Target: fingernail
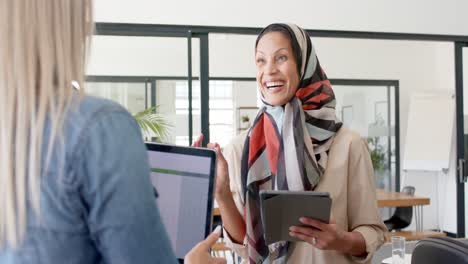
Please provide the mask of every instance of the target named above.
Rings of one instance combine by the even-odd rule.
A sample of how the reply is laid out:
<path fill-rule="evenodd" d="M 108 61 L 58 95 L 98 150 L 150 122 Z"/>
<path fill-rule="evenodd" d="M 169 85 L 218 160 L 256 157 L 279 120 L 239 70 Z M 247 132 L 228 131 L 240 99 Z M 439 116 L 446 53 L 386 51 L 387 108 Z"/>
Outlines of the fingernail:
<path fill-rule="evenodd" d="M 218 225 L 213 232 L 213 233 L 220 234 L 221 234 L 222 227 L 220 226 L 222 225 Z"/>

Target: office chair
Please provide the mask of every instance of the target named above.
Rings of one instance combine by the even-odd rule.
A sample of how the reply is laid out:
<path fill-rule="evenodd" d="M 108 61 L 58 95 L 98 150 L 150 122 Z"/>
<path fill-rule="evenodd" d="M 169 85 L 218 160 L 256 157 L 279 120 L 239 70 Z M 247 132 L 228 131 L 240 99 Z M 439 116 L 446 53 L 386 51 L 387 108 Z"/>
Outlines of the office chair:
<path fill-rule="evenodd" d="M 411 223 L 412 218 L 413 214 L 413 208 L 414 207 L 411 206 L 407 207 L 398 207 L 396 208 L 394 213 L 389 219 L 384 221 L 384 222 L 386 226 L 389 231 L 402 229 L 410 225 Z M 401 192 L 410 195 L 414 195 L 415 191 L 415 187 L 411 186 L 405 186 L 402 190 Z"/>
<path fill-rule="evenodd" d="M 462 264 L 468 264 L 468 241 L 462 241 L 446 237 L 440 237 L 438 238 L 430 238 L 419 241 L 416 245 L 412 254 L 411 264 L 434 264 L 439 263 Z"/>

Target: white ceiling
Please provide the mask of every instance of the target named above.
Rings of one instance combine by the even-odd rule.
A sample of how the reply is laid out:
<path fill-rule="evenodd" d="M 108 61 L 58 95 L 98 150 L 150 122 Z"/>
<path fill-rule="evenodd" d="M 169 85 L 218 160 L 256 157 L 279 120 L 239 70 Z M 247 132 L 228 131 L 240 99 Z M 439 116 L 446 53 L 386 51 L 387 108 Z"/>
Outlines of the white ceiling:
<path fill-rule="evenodd" d="M 101 22 L 115 22 L 192 25 L 261 27 L 274 22 L 293 22 L 307 29 L 348 30 L 365 31 L 439 34 L 468 35 L 468 1 L 464 0 L 357 0 L 350 1 L 326 0 L 227 0 L 95 0 L 95 20 Z"/>

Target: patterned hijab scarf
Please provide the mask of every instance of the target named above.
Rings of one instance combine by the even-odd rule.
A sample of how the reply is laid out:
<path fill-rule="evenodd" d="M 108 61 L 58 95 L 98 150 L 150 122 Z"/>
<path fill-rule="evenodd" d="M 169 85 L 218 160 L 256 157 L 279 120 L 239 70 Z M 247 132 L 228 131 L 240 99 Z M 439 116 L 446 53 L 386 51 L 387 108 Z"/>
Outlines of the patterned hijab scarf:
<path fill-rule="evenodd" d="M 335 97 L 329 81 L 325 73 L 321 68 L 308 34 L 296 25 L 286 24 L 273 24 L 285 29 L 289 32 L 291 43 L 300 49 L 300 83 L 295 95 L 285 106 L 272 106 L 266 103 L 262 95 L 263 105 L 247 135 L 243 151 L 241 163 L 241 174 L 243 191 L 244 215 L 247 231 L 247 246 L 250 263 L 286 263 L 288 250 L 290 243 L 286 242 L 279 242 L 268 246 L 265 242 L 260 214 L 259 191 L 263 189 L 272 189 L 297 191 L 304 190 L 314 190 L 323 174 L 327 164 L 327 156 L 335 134 L 340 128 L 342 124 L 335 115 Z"/>

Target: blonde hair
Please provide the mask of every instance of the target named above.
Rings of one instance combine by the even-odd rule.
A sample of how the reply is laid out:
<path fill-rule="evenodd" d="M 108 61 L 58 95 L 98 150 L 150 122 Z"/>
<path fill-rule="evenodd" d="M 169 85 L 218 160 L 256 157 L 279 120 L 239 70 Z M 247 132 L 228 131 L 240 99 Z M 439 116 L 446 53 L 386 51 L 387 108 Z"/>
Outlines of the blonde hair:
<path fill-rule="evenodd" d="M 66 111 L 70 104 L 74 92 L 71 83 L 75 81 L 83 85 L 86 48 L 92 29 L 92 0 L 0 0 L 0 249 L 4 246 L 18 247 L 24 238 L 26 229 L 28 207 L 32 207 L 34 214 L 40 215 L 40 174 L 48 164 L 49 158 L 41 166 L 43 137 L 49 137 L 46 156 L 50 158 L 52 146 L 61 133 Z M 51 135 L 44 135 L 46 120 L 50 127 Z"/>

